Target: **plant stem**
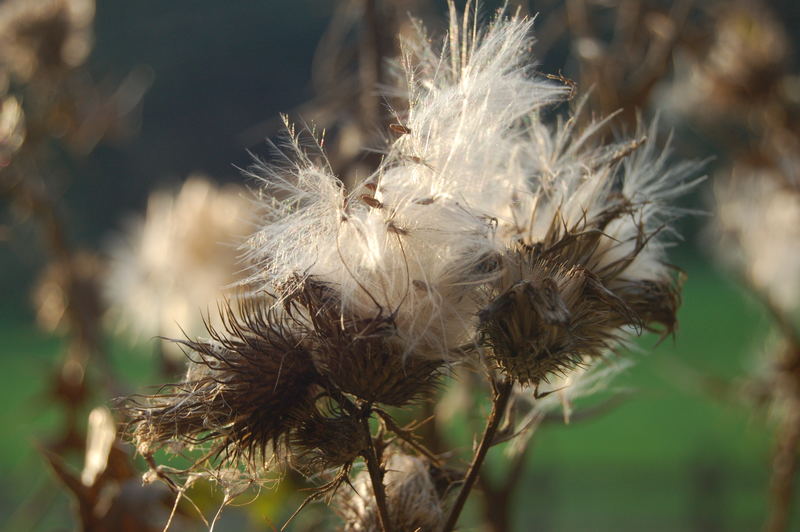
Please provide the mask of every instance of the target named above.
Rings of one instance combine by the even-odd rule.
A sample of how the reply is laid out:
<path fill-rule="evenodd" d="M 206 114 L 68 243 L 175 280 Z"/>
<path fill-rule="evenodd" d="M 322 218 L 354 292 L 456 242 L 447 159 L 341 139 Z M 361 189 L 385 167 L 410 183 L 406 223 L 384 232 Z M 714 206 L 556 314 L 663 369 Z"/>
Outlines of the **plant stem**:
<path fill-rule="evenodd" d="M 800 417 L 796 412 L 788 415 L 789 419 L 785 420 L 774 457 L 771 484 L 772 497 L 770 513 L 765 530 L 769 532 L 782 532 L 788 529 L 793 500 L 795 477 L 798 467 L 797 459 L 798 447 L 800 440 Z"/>
<path fill-rule="evenodd" d="M 484 494 L 484 507 L 488 528 L 492 532 L 509 532 L 511 528 L 511 509 L 514 493 L 522 478 L 525 464 L 531 444 L 527 442 L 525 446 L 516 454 L 511 462 L 506 479 L 501 486 L 495 487 L 484 477 L 479 477 L 478 482 Z"/>
<path fill-rule="evenodd" d="M 378 511 L 378 517 L 382 532 L 392 532 L 391 522 L 389 516 L 387 501 L 383 479 L 384 473 L 381 467 L 380 462 L 373 439 L 372 438 L 369 426 L 369 416 L 363 417 L 363 425 L 367 439 L 369 443 L 364 455 L 372 485 L 376 504 Z"/>
<path fill-rule="evenodd" d="M 447 520 L 442 530 L 444 532 L 452 532 L 472 488 L 477 480 L 480 469 L 489 449 L 493 445 L 494 437 L 501 422 L 511 395 L 512 387 L 512 381 L 503 379 L 495 388 L 491 412 L 480 443 L 466 474 L 461 488 L 448 516 Z"/>
<path fill-rule="evenodd" d="M 798 447 L 800 447 L 800 345 L 791 345 L 783 363 L 779 365 L 780 374 L 776 384 L 788 397 L 785 407 L 786 411 L 778 432 L 777 442 L 773 462 L 771 481 L 771 502 L 769 516 L 764 530 L 771 532 L 783 532 L 789 528 L 795 490 L 795 479 L 798 469 Z"/>

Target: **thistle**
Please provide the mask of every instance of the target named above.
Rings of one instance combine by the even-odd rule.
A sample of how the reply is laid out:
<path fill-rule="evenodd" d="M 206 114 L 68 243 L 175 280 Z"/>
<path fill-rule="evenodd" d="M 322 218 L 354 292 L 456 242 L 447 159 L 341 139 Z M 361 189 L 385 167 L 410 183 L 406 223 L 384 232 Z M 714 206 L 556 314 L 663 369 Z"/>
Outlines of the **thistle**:
<path fill-rule="evenodd" d="M 309 352 L 300 345 L 289 324 L 276 318 L 271 310 L 258 303 L 240 302 L 241 319 L 232 309 L 227 311 L 224 318 L 224 334 L 210 327 L 210 339 L 181 342 L 190 352 L 191 364 L 183 382 L 160 394 L 131 400 L 127 407 L 128 416 L 135 428 L 133 438 L 140 452 L 147 456 L 173 440 L 193 445 L 213 441 L 212 453 L 235 460 L 240 459 L 252 465 L 258 465 L 261 458 L 267 458 L 274 452 L 280 453 L 285 447 L 290 430 L 299 426 L 313 408 L 313 386 L 319 381 Z"/>
<path fill-rule="evenodd" d="M 743 278 L 750 287 L 780 312 L 796 317 L 800 308 L 800 251 L 800 182 L 796 178 L 800 160 L 793 156 L 782 156 L 773 167 L 754 166 L 746 164 L 737 165 L 730 176 L 719 176 L 714 189 L 717 206 L 716 225 L 714 235 L 717 239 L 719 253 Z"/>
<path fill-rule="evenodd" d="M 502 370 L 521 383 L 536 385 L 550 375 L 571 369 L 614 348 L 631 331 L 652 330 L 665 335 L 674 331 L 680 299 L 679 275 L 664 259 L 662 235 L 669 232 L 668 222 L 680 212 L 667 206 L 669 199 L 693 185 L 675 180 L 692 171 L 692 165 L 666 169 L 666 154 L 655 157 L 651 147 L 636 142 L 613 147 L 571 146 L 558 149 L 563 153 L 575 149 L 574 156 L 588 161 L 560 180 L 555 175 L 543 174 L 535 182 L 535 205 L 526 222 L 515 226 L 516 237 L 501 255 L 502 273 L 487 294 L 490 301 L 479 313 L 482 340 Z M 665 185 L 676 181 L 680 184 L 670 190 Z M 622 157 L 628 157 L 627 164 L 618 164 Z"/>
<path fill-rule="evenodd" d="M 354 484 L 361 499 L 337 499 L 348 530 L 452 530 L 507 410 L 514 385 L 537 388 L 541 382 L 594 363 L 636 331 L 674 332 L 680 297 L 679 275 L 664 261 L 672 220 L 682 212 L 669 203 L 695 183 L 686 177 L 697 169 L 693 164 L 668 165 L 669 152 L 655 149 L 655 127 L 633 139 L 605 145 L 598 136 L 604 121 L 579 130 L 573 117 L 548 126 L 543 110 L 568 99 L 573 89 L 535 75 L 528 57 L 532 20 L 499 16 L 484 30 L 468 15 L 460 20 L 453 12 L 449 34 L 441 49 L 435 49 L 420 27 L 418 39 L 405 43 L 399 72 L 408 106 L 399 111 L 380 167 L 352 190 L 346 190 L 323 157 L 323 139 L 310 132 L 311 146 L 290 124 L 277 166 L 258 161 L 248 173 L 262 183 L 261 226 L 243 245 L 247 272 L 240 311 L 227 313 L 226 330 L 209 327 L 211 340 L 183 340 L 192 361 L 185 382 L 132 408 L 135 435 L 144 453 L 175 439 L 190 443 L 213 442 L 212 450 L 233 458 L 265 458 L 270 451 L 290 457 L 309 477 L 339 470 L 312 498 L 342 487 L 354 463 L 362 457 L 367 467 Z M 450 510 L 446 513 L 423 460 L 386 451 L 390 439 L 436 461 L 383 407 L 424 401 L 453 364 L 485 369 L 495 395 L 486 428 Z M 381 429 L 374 435 L 368 421 L 377 415 Z"/>

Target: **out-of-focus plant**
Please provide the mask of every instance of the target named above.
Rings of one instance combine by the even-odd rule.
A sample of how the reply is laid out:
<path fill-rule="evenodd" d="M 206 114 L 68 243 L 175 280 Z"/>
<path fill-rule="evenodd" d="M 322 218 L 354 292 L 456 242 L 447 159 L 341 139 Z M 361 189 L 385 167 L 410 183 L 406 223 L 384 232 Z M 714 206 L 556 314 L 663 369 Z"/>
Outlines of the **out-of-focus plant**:
<path fill-rule="evenodd" d="M 74 496 L 81 525 L 88 530 L 153 529 L 139 509 L 155 499 L 143 500 L 159 490 L 150 489 L 134 495 L 129 488 L 136 485 L 129 447 L 115 442 L 116 428 L 109 410 L 94 410 L 90 416 L 88 440 L 84 435 L 85 417 L 98 392 L 104 399 L 123 392 L 118 378 L 112 373 L 104 343 L 101 318 L 105 310 L 99 288 L 105 269 L 99 256 L 74 244 L 59 191 L 70 177 L 63 163 L 83 158 L 102 140 L 121 140 L 134 131 L 137 106 L 150 80 L 147 72 L 136 69 L 110 94 L 92 80 L 83 65 L 92 48 L 92 28 L 95 6 L 93 0 L 8 0 L 0 4 L 0 193 L 19 223 L 31 222 L 38 226 L 47 258 L 33 295 L 39 323 L 46 331 L 64 335 L 65 353 L 55 372 L 47 395 L 64 413 L 64 424 L 59 434 L 41 450 L 58 478 Z M 75 453 L 86 454 L 84 473 L 78 478 L 66 464 Z"/>
<path fill-rule="evenodd" d="M 763 304 L 774 322 L 778 339 L 759 352 L 772 354 L 758 366 L 771 368 L 743 378 L 747 385 L 726 387 L 737 399 L 767 406 L 779 428 L 772 470 L 771 507 L 767 530 L 787 530 L 792 507 L 800 430 L 796 417 L 798 360 L 797 285 L 800 275 L 797 265 L 798 172 L 796 153 L 800 146 L 797 130 L 800 113 L 797 73 L 792 71 L 793 36 L 768 1 L 673 2 L 572 0 L 544 10 L 544 25 L 557 28 L 545 33 L 544 45 L 566 38 L 577 66 L 569 74 L 582 87 L 592 86 L 591 109 L 606 113 L 621 111 L 621 118 L 631 124 L 638 113 L 660 108 L 669 121 L 702 138 L 705 147 L 692 146 L 695 156 L 704 154 L 717 159 L 714 181 L 714 202 L 711 234 L 722 264 L 738 274 L 743 286 Z"/>
<path fill-rule="evenodd" d="M 224 291 L 241 277 L 237 263 L 238 245 L 249 235 L 248 212 L 252 204 L 243 188 L 231 185 L 219 189 L 202 176 L 193 176 L 188 179 L 176 195 L 160 192 L 150 195 L 145 218 L 131 220 L 126 234 L 117 236 L 111 247 L 110 269 L 104 288 L 113 315 L 112 320 L 136 339 L 149 341 L 156 337 L 175 338 L 185 334 L 194 336 L 204 331 L 204 320 L 197 309 L 205 309 L 212 325 L 220 325 L 214 318 L 217 306 L 225 301 Z M 167 343 L 163 345 L 164 363 L 174 371 L 185 358 L 175 344 Z"/>
<path fill-rule="evenodd" d="M 749 402 L 765 407 L 777 426 L 772 471 L 770 509 L 765 530 L 784 531 L 790 526 L 800 447 L 800 329 L 798 300 L 800 293 L 800 179 L 798 120 L 800 105 L 796 95 L 797 74 L 791 72 L 792 41 L 775 13 L 764 2 L 716 2 L 706 7 L 709 23 L 703 38 L 682 50 L 675 81 L 666 93 L 668 108 L 682 113 L 686 122 L 717 145 L 723 161 L 714 178 L 714 215 L 711 233 L 720 262 L 736 273 L 743 287 L 763 305 L 774 324 L 777 338 L 760 351 L 764 360 L 756 373 L 745 377 L 747 384 L 738 388 Z"/>

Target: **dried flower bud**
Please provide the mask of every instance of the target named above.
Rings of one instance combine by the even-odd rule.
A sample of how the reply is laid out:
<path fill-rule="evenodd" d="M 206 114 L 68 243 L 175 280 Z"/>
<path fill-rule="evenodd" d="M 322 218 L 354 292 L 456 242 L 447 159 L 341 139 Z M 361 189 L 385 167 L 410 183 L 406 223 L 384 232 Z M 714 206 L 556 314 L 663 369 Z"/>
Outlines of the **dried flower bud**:
<path fill-rule="evenodd" d="M 491 348 L 491 356 L 505 372 L 523 384 L 537 384 L 553 374 L 564 372 L 602 354 L 622 340 L 626 328 L 654 330 L 654 325 L 661 325 L 661 334 L 669 334 L 675 329 L 675 314 L 680 302 L 679 287 L 674 278 L 661 272 L 653 277 L 637 278 L 631 267 L 654 234 L 641 227 L 631 243 L 611 240 L 606 232 L 613 222 L 633 215 L 638 207 L 626 201 L 620 201 L 592 217 L 584 217 L 577 226 L 566 228 L 560 216 L 556 216 L 544 240 L 534 245 L 520 243 L 506 252 L 504 272 L 499 282 L 499 294 L 479 313 L 482 342 Z M 618 247 L 629 246 L 620 255 Z"/>
<path fill-rule="evenodd" d="M 132 401 L 127 408 L 134 430 L 133 436 L 141 453 L 148 454 L 171 441 L 181 441 L 191 444 L 212 441 L 214 451 L 232 459 L 241 458 L 252 463 L 260 456 L 265 456 L 270 448 L 278 450 L 291 429 L 300 425 L 313 411 L 312 386 L 320 380 L 312 363 L 310 353 L 301 346 L 285 321 L 259 303 L 242 302 L 239 319 L 232 310 L 227 311 L 225 335 L 209 329 L 211 340 L 181 342 L 192 351 L 192 362 L 184 382 L 171 387 L 170 392 L 148 397 L 141 401 Z"/>
<path fill-rule="evenodd" d="M 396 453 L 389 457 L 385 464 L 385 480 L 388 511 L 392 530 L 405 531 L 438 532 L 444 523 L 445 516 L 441 500 L 432 477 L 429 464 L 424 460 L 417 457 Z M 381 529 L 370 480 L 366 472 L 361 472 L 352 484 L 353 490 L 342 489 L 338 492 L 334 502 L 334 508 L 345 523 L 343 530 L 347 532 L 379 532 Z"/>
<path fill-rule="evenodd" d="M 436 385 L 440 362 L 418 358 L 413 353 L 405 354 L 406 344 L 398 337 L 396 328 L 391 318 L 378 316 L 365 319 L 348 319 L 340 315 L 338 297 L 331 288 L 306 279 L 303 291 L 295 300 L 311 318 L 313 334 L 309 336 L 315 367 L 338 389 L 369 402 L 377 402 L 395 406 L 401 406 L 433 391 Z"/>
<path fill-rule="evenodd" d="M 309 418 L 304 418 L 299 426 L 293 431 L 290 442 L 294 460 L 301 469 L 315 472 L 352 463 L 367 448 L 369 444 L 361 422 L 358 418 L 340 413 L 329 417 L 316 410 Z"/>

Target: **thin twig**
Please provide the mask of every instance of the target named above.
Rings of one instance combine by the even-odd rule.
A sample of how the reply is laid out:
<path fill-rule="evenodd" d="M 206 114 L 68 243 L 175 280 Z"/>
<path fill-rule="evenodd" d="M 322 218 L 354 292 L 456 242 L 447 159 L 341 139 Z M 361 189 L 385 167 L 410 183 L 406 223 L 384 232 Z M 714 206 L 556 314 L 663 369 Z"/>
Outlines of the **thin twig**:
<path fill-rule="evenodd" d="M 480 443 L 464 479 L 462 486 L 452 507 L 442 531 L 451 532 L 454 528 L 471 490 L 477 479 L 480 469 L 489 449 L 493 445 L 495 435 L 500 425 L 512 392 L 512 381 L 504 379 L 496 385 L 492 405 L 492 409 Z"/>
<path fill-rule="evenodd" d="M 430 460 L 436 467 L 442 467 L 441 459 L 417 440 L 417 438 L 412 429 L 408 430 L 401 427 L 394 420 L 389 413 L 379 409 L 375 409 L 375 413 L 378 414 L 381 419 L 385 424 L 387 429 L 396 435 L 400 440 L 408 445 L 413 449 Z"/>
<path fill-rule="evenodd" d="M 800 445 L 800 344 L 790 343 L 784 356 L 779 363 L 775 394 L 782 394 L 786 396 L 785 412 L 778 433 L 770 482 L 771 496 L 770 510 L 765 530 L 769 532 L 783 532 L 789 528 L 794 498 L 797 471 L 799 466 L 798 459 L 798 449 Z M 791 342 L 794 338 L 786 338 Z"/>
<path fill-rule="evenodd" d="M 765 529 L 768 532 L 783 532 L 788 529 L 793 503 L 795 487 L 795 479 L 798 468 L 798 448 L 800 444 L 800 405 L 796 400 L 791 402 L 792 411 L 787 414 L 781 427 L 775 452 L 771 481 L 771 490 L 772 494 L 770 511 Z"/>
<path fill-rule="evenodd" d="M 523 476 L 524 466 L 528 456 L 528 452 L 531 446 L 530 440 L 514 457 L 509 465 L 508 473 L 501 486 L 496 487 L 482 476 L 477 480 L 484 495 L 485 513 L 489 528 L 493 532 L 508 532 L 511 528 L 511 509 L 514 493 Z"/>

